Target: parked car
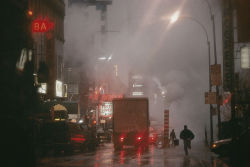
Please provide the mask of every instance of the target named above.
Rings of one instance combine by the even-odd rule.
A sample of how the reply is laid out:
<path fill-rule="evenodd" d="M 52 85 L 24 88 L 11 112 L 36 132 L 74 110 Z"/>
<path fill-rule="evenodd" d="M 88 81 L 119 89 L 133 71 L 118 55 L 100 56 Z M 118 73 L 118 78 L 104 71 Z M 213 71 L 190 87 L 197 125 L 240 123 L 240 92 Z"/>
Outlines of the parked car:
<path fill-rule="evenodd" d="M 88 151 L 92 151 L 95 150 L 98 145 L 99 144 L 97 135 L 96 126 L 84 124 L 81 124 L 81 125 L 85 130 L 86 128 L 86 138 L 85 147 Z"/>
<path fill-rule="evenodd" d="M 41 144 L 43 151 L 48 151 L 52 149 L 54 152 L 58 153 L 62 151 L 66 152 L 67 153 L 71 153 L 75 150 L 79 150 L 82 151 L 86 149 L 86 145 L 89 139 L 88 136 L 88 127 L 84 128 L 84 126 L 79 124 L 65 121 L 49 121 L 44 123 L 40 129 L 40 138 Z"/>
<path fill-rule="evenodd" d="M 239 136 L 238 136 L 233 140 L 230 138 L 222 140 L 215 141 L 213 144 L 211 149 L 212 151 L 220 156 L 224 157 L 228 157 L 230 159 L 232 166 L 242 166 L 246 167 L 250 166 L 250 161 L 249 157 L 250 153 L 250 127 L 248 127 L 248 128 L 242 131 Z"/>
<path fill-rule="evenodd" d="M 228 156 L 231 148 L 232 142 L 232 138 L 226 138 L 228 139 L 218 140 L 212 143 L 211 150 L 213 152 L 221 156 Z"/>
<path fill-rule="evenodd" d="M 250 151 L 250 125 L 248 128 L 244 129 L 240 135 L 239 136 L 233 143 L 232 145 L 233 145 L 231 152 L 231 156 L 230 158 L 232 161 L 233 162 L 232 165 L 236 166 L 249 167 L 250 165 L 250 157 L 249 159 Z"/>

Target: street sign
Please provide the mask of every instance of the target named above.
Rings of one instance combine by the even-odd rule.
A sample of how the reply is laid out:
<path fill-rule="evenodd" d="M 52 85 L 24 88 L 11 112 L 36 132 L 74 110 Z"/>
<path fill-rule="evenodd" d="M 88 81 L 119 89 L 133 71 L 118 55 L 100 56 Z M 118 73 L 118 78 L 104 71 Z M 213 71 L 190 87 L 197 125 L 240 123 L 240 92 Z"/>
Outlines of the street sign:
<path fill-rule="evenodd" d="M 216 96 L 216 92 L 205 92 L 205 104 L 217 104 Z"/>
<path fill-rule="evenodd" d="M 212 65 L 210 66 L 211 72 L 211 85 L 218 86 L 222 84 L 221 75 L 221 65 L 219 64 L 214 64 L 216 65 Z"/>
<path fill-rule="evenodd" d="M 53 29 L 54 29 L 54 22 L 53 22 L 46 18 L 42 19 L 37 19 L 33 20 L 32 25 L 32 31 L 35 32 L 47 32 Z"/>
<path fill-rule="evenodd" d="M 112 102 L 103 102 L 103 103 L 100 108 L 100 115 L 104 117 L 110 117 L 112 115 L 113 111 Z"/>

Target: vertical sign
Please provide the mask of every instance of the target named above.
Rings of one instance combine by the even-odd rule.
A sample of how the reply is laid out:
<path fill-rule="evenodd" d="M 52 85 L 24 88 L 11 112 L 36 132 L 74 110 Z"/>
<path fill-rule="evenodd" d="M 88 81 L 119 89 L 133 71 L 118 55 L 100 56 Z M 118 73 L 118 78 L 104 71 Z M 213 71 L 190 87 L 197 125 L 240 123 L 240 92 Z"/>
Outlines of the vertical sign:
<path fill-rule="evenodd" d="M 169 140 L 169 110 L 165 110 L 164 113 L 164 145 L 165 147 L 168 146 Z"/>
<path fill-rule="evenodd" d="M 211 65 L 210 70 L 211 68 L 211 85 L 218 86 L 222 84 L 221 77 L 221 65 L 219 64 L 214 64 L 216 65 Z"/>
<path fill-rule="evenodd" d="M 58 80 L 56 80 L 56 89 L 55 87 L 56 92 L 56 96 L 59 97 L 63 97 L 63 89 L 62 82 Z"/>
<path fill-rule="evenodd" d="M 217 92 L 205 92 L 205 104 L 217 104 L 216 93 Z"/>
<path fill-rule="evenodd" d="M 231 1 L 225 0 L 223 0 L 223 5 L 222 20 L 222 24 L 223 44 L 223 85 L 224 91 L 231 91 L 233 87 L 233 83 L 234 65 L 234 51 L 233 53 L 234 47 L 233 27 L 233 17 L 232 6 Z"/>
<path fill-rule="evenodd" d="M 241 68 L 244 69 L 249 69 L 250 67 L 250 47 L 244 47 L 242 48 L 241 49 Z"/>

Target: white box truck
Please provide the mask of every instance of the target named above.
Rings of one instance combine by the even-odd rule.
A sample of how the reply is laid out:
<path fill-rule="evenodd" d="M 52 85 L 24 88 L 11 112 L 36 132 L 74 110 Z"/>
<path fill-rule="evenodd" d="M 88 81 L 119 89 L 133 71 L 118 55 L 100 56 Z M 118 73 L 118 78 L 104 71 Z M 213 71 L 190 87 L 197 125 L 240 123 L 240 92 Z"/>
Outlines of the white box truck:
<path fill-rule="evenodd" d="M 149 105 L 148 98 L 125 98 L 121 99 L 114 99 L 113 102 L 113 138 L 114 148 L 117 150 L 121 149 L 124 145 L 135 146 L 135 147 L 142 146 L 148 147 L 149 131 L 150 122 L 149 119 Z"/>

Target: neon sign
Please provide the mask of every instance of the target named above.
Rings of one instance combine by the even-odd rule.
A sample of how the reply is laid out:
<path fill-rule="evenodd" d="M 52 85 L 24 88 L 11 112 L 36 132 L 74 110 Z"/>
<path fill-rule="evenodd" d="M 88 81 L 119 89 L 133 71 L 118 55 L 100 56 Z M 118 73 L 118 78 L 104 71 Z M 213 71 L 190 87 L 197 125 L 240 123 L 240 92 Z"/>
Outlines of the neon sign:
<path fill-rule="evenodd" d="M 89 99 L 93 101 L 97 101 L 99 100 L 101 102 L 110 102 L 114 99 L 117 98 L 115 99 L 119 98 L 119 99 L 123 98 L 123 94 L 100 94 L 99 91 L 97 91 L 93 92 L 93 93 L 89 95 Z"/>
<path fill-rule="evenodd" d="M 47 19 L 35 19 L 34 21 L 33 19 L 32 26 L 32 32 L 47 32 L 53 29 L 54 29 L 54 22 L 52 22 Z"/>
<path fill-rule="evenodd" d="M 118 99 L 123 98 L 123 95 L 121 94 L 116 94 L 118 95 L 112 94 L 103 94 L 101 97 L 101 101 L 111 101 L 116 98 L 120 98 Z"/>
<path fill-rule="evenodd" d="M 113 111 L 112 106 L 112 102 L 104 102 L 100 107 L 100 112 L 101 116 L 108 116 L 112 115 Z"/>

